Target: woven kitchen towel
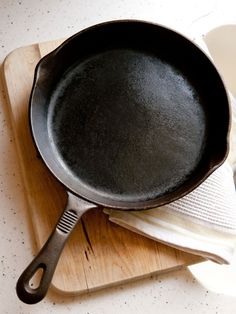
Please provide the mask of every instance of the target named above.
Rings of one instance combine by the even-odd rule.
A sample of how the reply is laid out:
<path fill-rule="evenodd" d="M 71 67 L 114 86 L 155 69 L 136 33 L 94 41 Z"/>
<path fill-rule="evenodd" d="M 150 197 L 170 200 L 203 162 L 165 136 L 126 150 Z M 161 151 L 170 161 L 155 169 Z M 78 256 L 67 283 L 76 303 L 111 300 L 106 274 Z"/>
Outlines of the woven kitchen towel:
<path fill-rule="evenodd" d="M 122 211 L 110 209 L 104 209 L 104 212 L 109 215 L 109 220 L 133 231 L 176 248 L 195 254 L 214 261 L 221 264 L 229 264 L 233 257 L 236 246 L 236 197 L 232 170 L 228 163 L 226 162 L 212 174 L 196 189 L 184 197 L 167 205 L 155 209 L 140 211 Z"/>

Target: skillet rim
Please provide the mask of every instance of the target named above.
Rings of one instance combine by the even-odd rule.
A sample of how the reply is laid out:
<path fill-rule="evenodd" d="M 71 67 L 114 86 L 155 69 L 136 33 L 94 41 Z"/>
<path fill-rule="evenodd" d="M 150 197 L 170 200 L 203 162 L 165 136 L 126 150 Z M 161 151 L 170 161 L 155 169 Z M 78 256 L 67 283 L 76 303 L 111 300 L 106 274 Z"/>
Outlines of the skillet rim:
<path fill-rule="evenodd" d="M 40 59 L 36 66 L 29 101 L 29 110 L 28 110 L 30 130 L 34 145 L 44 164 L 56 180 L 61 183 L 65 190 L 80 198 L 85 200 L 98 206 L 106 207 L 123 210 L 140 210 L 153 208 L 165 205 L 178 199 L 190 193 L 209 177 L 219 166 L 223 164 L 227 157 L 229 150 L 229 139 L 231 120 L 231 110 L 229 96 L 225 83 L 212 61 L 202 48 L 184 35 L 173 29 L 158 23 L 135 19 L 121 19 L 119 20 L 112 20 L 92 25 L 76 33 L 64 41 L 55 49 Z M 222 89 L 225 93 L 228 112 L 228 125 L 225 140 L 224 150 L 220 149 L 222 157 L 217 159 L 210 158 L 210 162 L 206 168 L 206 169 L 199 179 L 189 183 L 187 188 L 177 193 L 179 195 L 171 196 L 171 200 L 166 200 L 172 192 L 164 194 L 164 196 L 159 196 L 153 199 L 144 201 L 113 201 L 105 196 L 101 198 L 108 200 L 109 204 L 103 201 L 98 201 L 79 193 L 70 187 L 52 170 L 47 160 L 42 153 L 37 140 L 37 136 L 34 131 L 32 113 L 33 99 L 37 83 L 40 77 L 40 72 L 42 65 L 51 58 L 55 58 L 59 51 L 81 34 L 96 28 L 112 24 L 119 24 L 121 23 L 132 23 L 145 24 L 159 27 L 171 32 L 184 39 L 201 51 L 201 52 L 212 66 L 222 85 Z"/>

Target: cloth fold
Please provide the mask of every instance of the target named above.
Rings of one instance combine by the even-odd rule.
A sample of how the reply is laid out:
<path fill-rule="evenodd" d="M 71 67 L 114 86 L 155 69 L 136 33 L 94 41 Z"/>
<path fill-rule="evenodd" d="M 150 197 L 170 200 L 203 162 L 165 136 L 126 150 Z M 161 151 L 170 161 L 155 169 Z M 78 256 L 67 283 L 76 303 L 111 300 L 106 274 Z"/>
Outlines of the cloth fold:
<path fill-rule="evenodd" d="M 232 169 L 226 161 L 198 187 L 192 192 L 180 199 L 176 201 L 161 207 L 142 211 L 122 211 L 104 208 L 104 212 L 109 215 L 109 220 L 133 231 L 176 248 L 201 256 L 221 264 L 229 264 L 233 257 L 236 246 L 236 196 Z"/>

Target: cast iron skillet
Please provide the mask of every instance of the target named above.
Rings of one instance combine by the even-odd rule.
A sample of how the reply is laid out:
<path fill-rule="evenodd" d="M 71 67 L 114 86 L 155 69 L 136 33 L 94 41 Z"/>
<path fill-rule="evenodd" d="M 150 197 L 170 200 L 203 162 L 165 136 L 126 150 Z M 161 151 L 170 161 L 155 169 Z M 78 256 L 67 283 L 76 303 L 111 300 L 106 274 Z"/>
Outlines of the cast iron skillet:
<path fill-rule="evenodd" d="M 37 65 L 30 102 L 30 122 L 34 141 L 42 158 L 49 169 L 68 191 L 68 203 L 65 210 L 46 244 L 20 277 L 17 284 L 17 293 L 20 299 L 27 303 L 38 303 L 46 294 L 62 249 L 68 236 L 84 212 L 92 208 L 103 206 L 127 210 L 138 210 L 156 207 L 173 201 L 187 194 L 195 188 L 225 160 L 228 151 L 229 109 L 227 95 L 221 79 L 214 66 L 202 51 L 191 42 L 179 34 L 161 26 L 139 21 L 130 20 L 104 23 L 86 29 L 67 40 L 61 46 L 45 57 Z M 39 269 L 43 269 L 42 279 L 36 290 L 30 287 L 29 281 Z"/>

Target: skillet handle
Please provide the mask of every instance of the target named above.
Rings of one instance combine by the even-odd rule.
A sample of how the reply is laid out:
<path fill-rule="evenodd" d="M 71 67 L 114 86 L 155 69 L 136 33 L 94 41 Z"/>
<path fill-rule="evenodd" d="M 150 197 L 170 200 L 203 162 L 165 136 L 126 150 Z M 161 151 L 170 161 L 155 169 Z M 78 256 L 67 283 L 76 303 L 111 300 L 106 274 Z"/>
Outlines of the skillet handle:
<path fill-rule="evenodd" d="M 45 296 L 48 290 L 61 253 L 68 238 L 72 231 L 83 214 L 88 210 L 97 206 L 93 204 L 77 198 L 72 194 L 68 192 L 68 203 L 55 228 L 47 241 L 42 248 L 39 253 L 24 271 L 18 280 L 16 287 L 17 294 L 20 300 L 28 304 L 34 304 L 42 300 Z M 33 277 L 41 270 L 40 282 L 36 288 L 31 287 L 30 282 Z"/>

